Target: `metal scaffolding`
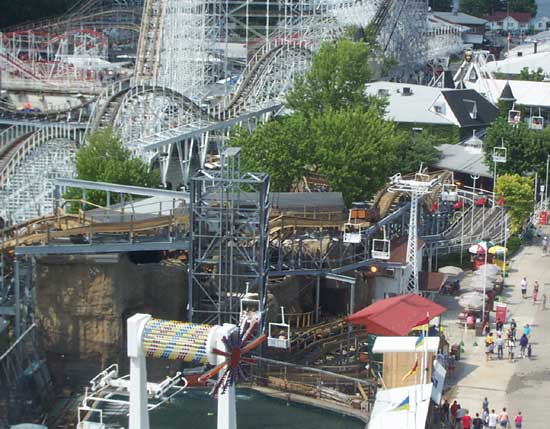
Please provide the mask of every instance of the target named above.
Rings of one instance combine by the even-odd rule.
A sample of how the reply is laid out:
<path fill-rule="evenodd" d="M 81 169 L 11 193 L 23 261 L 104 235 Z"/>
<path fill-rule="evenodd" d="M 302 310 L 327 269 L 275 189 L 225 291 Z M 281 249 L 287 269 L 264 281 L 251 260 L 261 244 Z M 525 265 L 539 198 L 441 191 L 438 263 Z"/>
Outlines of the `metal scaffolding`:
<path fill-rule="evenodd" d="M 222 168 L 216 172 L 201 171 L 191 179 L 190 208 L 190 233 L 191 249 L 189 253 L 188 310 L 188 320 L 207 323 L 239 322 L 240 313 L 240 301 L 247 291 L 256 293 L 260 304 L 259 311 L 263 313 L 267 303 L 266 282 L 268 270 L 268 226 L 269 206 L 268 197 L 270 180 L 268 175 L 257 173 L 241 173 L 240 168 L 239 148 L 227 148 L 222 155 Z"/>

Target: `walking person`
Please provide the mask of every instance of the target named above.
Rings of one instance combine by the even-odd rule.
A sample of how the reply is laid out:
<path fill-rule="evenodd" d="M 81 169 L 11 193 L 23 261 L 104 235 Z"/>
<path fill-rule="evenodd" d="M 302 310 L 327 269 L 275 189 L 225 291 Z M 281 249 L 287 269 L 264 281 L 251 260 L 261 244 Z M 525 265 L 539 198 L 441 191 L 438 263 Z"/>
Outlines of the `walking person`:
<path fill-rule="evenodd" d="M 523 277 L 520 283 L 520 285 L 522 296 L 524 299 L 526 298 L 527 290 L 528 285 L 526 277 Z"/>
<path fill-rule="evenodd" d="M 529 324 L 526 324 L 523 331 L 524 335 L 526 335 L 529 339 L 531 332 L 531 328 Z"/>
<path fill-rule="evenodd" d="M 508 344 L 509 360 L 514 363 L 515 341 L 514 337 L 510 337 Z"/>
<path fill-rule="evenodd" d="M 533 305 L 536 305 L 539 288 L 539 286 L 538 281 L 535 281 L 533 291 L 532 298 L 533 296 Z"/>
<path fill-rule="evenodd" d="M 501 334 L 499 333 L 498 332 L 496 341 L 497 353 L 497 357 L 500 361 L 501 360 L 503 359 L 504 347 L 504 339 L 503 339 Z"/>
<path fill-rule="evenodd" d="M 485 397 L 482 403 L 482 409 L 483 411 L 487 410 L 488 412 L 489 408 L 489 402 L 487 397 Z"/>
<path fill-rule="evenodd" d="M 462 429 L 472 429 L 472 420 L 470 415 L 469 414 L 468 410 L 466 410 L 465 409 L 464 414 L 461 420 L 462 422 Z"/>
<path fill-rule="evenodd" d="M 450 409 L 450 413 L 451 427 L 455 428 L 456 420 L 457 411 L 459 406 L 456 400 L 455 400 L 451 406 Z"/>
<path fill-rule="evenodd" d="M 545 256 L 547 254 L 548 248 L 548 238 L 549 237 L 545 236 L 542 241 L 542 256 Z"/>
<path fill-rule="evenodd" d="M 488 361 L 492 359 L 491 355 L 494 351 L 494 347 L 495 345 L 493 336 L 491 332 L 490 331 L 486 338 L 485 343 L 485 347 L 486 361 Z"/>
<path fill-rule="evenodd" d="M 466 410 L 464 409 L 459 405 L 458 406 L 456 415 L 456 419 L 455 428 L 458 429 L 463 429 L 463 417 L 465 416 Z"/>
<path fill-rule="evenodd" d="M 526 353 L 526 349 L 528 345 L 528 339 L 526 334 L 524 333 L 520 339 L 520 352 L 521 358 L 524 358 Z"/>
<path fill-rule="evenodd" d="M 517 415 L 516 415 L 514 420 L 515 424 L 515 428 L 517 429 L 521 429 L 522 427 L 522 422 L 523 418 L 521 410 L 520 412 L 519 410 Z"/>
<path fill-rule="evenodd" d="M 541 310 L 543 310 L 544 312 L 546 304 L 546 300 L 547 298 L 545 293 L 543 293 L 542 298 L 541 306 Z"/>
<path fill-rule="evenodd" d="M 485 428 L 488 428 L 489 417 L 490 411 L 489 413 L 489 409 L 485 409 L 487 410 L 483 410 L 482 414 L 482 418 L 483 422 Z"/>
<path fill-rule="evenodd" d="M 492 409 L 488 417 L 488 428 L 491 429 L 496 429 L 497 427 L 498 419 L 498 415 L 496 414 L 494 409 Z"/>
<path fill-rule="evenodd" d="M 505 407 L 503 408 L 501 413 L 500 413 L 498 417 L 498 421 L 500 424 L 501 428 L 506 429 L 508 428 L 509 421 L 509 417 Z"/>
<path fill-rule="evenodd" d="M 512 338 L 515 338 L 516 336 L 517 323 L 516 323 L 514 318 L 512 318 L 510 325 L 511 334 Z"/>
<path fill-rule="evenodd" d="M 472 429 L 483 429 L 484 424 L 482 419 L 480 418 L 479 413 L 476 413 L 474 418 L 472 422 Z"/>

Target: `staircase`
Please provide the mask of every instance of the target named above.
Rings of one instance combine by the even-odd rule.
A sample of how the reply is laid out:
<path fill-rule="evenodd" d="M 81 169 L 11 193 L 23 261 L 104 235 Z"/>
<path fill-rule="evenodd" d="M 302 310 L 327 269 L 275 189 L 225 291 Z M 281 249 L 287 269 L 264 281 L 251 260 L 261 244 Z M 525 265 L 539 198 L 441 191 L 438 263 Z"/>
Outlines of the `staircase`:
<path fill-rule="evenodd" d="M 138 47 L 135 71 L 135 78 L 136 82 L 148 81 L 154 84 L 156 82 L 159 63 L 160 61 L 160 53 L 164 12 L 164 0 L 146 0 L 144 7 Z"/>

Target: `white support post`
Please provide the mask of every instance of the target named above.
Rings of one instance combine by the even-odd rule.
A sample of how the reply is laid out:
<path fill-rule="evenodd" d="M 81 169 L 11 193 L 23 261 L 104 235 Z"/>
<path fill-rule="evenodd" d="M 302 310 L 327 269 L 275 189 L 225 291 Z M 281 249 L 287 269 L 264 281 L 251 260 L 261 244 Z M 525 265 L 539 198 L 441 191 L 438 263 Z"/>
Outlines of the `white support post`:
<path fill-rule="evenodd" d="M 149 427 L 146 363 L 144 351 L 142 345 L 143 330 L 146 323 L 151 319 L 150 315 L 138 313 L 131 317 L 127 321 L 127 354 L 130 360 L 130 398 L 129 421 L 129 429 L 149 429 Z"/>
<path fill-rule="evenodd" d="M 217 429 L 237 429 L 236 400 L 235 384 L 231 383 L 227 388 L 225 392 L 220 392 L 218 397 L 217 412 Z M 218 330 L 219 334 L 217 341 L 217 348 L 223 351 L 228 351 L 222 340 L 223 336 L 229 337 L 236 329 L 235 325 L 226 323 Z M 217 364 L 223 363 L 226 358 L 222 356 L 217 356 Z M 219 376 L 219 377 L 223 377 L 223 370 Z"/>

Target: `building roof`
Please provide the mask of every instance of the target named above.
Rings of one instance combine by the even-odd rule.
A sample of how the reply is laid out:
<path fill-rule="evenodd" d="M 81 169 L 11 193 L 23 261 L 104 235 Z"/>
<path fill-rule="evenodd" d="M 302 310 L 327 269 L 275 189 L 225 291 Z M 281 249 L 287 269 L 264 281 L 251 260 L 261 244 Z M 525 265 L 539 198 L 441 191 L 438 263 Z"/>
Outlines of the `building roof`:
<path fill-rule="evenodd" d="M 498 115 L 498 109 L 480 94 L 470 89 L 445 89 L 427 86 L 383 81 L 369 83 L 366 88 L 367 95 L 382 96 L 388 100 L 385 117 L 400 123 L 454 125 L 461 127 L 482 127 L 494 121 Z M 443 95 L 445 102 L 449 108 L 443 113 L 437 113 L 434 105 Z M 470 118 L 470 111 L 474 105 L 477 112 L 477 119 Z"/>
<path fill-rule="evenodd" d="M 460 90 L 452 90 L 442 91 L 442 94 L 450 107 L 461 127 L 482 127 L 487 125 L 496 120 L 499 114 L 499 109 L 478 93 L 477 91 L 469 89 L 464 89 Z M 476 114 L 473 115 L 474 110 Z"/>
<path fill-rule="evenodd" d="M 378 301 L 351 315 L 347 319 L 348 322 L 355 325 L 365 326 L 368 333 L 377 335 L 394 336 L 404 336 L 411 332 L 412 329 L 425 319 L 428 313 L 430 318 L 439 316 L 448 309 L 426 298 L 415 294 L 408 294 L 385 299 Z"/>
<path fill-rule="evenodd" d="M 520 23 L 527 23 L 531 21 L 532 17 L 530 13 L 524 12 L 509 12 L 511 13 L 503 12 L 497 12 L 492 15 L 487 15 L 483 17 L 488 21 L 495 22 L 504 20 L 508 16 Z"/>
<path fill-rule="evenodd" d="M 508 82 L 507 82 L 502 91 L 500 95 L 499 100 L 504 101 L 516 101 L 516 99 L 514 96 L 510 86 Z"/>
<path fill-rule="evenodd" d="M 469 88 L 475 89 L 479 92 L 488 91 L 485 95 L 491 100 L 497 101 L 508 81 L 516 100 L 516 104 L 527 106 L 550 108 L 550 82 L 509 80 L 510 81 L 495 79 L 479 79 L 475 82 L 465 81 L 465 85 Z"/>
<path fill-rule="evenodd" d="M 453 125 L 446 117 L 429 110 L 435 100 L 442 93 L 440 88 L 419 85 L 382 81 L 369 83 L 366 88 L 366 94 L 376 96 L 386 96 L 388 103 L 385 118 L 402 123 L 424 123 L 448 125 Z M 411 95 L 403 96 L 403 88 L 410 88 Z"/>
<path fill-rule="evenodd" d="M 441 158 L 430 166 L 438 169 L 442 169 L 461 173 L 479 175 L 483 177 L 492 178 L 492 174 L 491 172 L 485 163 L 485 154 L 474 154 L 467 151 L 463 145 L 457 144 L 443 144 L 437 147 L 441 154 Z"/>
<path fill-rule="evenodd" d="M 335 211 L 339 210 L 343 211 L 346 207 L 341 192 L 274 192 L 270 194 L 270 199 L 272 206 L 272 208 L 280 210 L 292 210 L 308 208 L 313 208 L 317 210 L 328 210 Z"/>
<path fill-rule="evenodd" d="M 540 52 L 534 53 L 533 48 L 529 50 L 521 53 L 521 56 L 509 56 L 508 58 L 501 60 L 487 63 L 483 68 L 484 70 L 496 73 L 511 74 L 519 74 L 525 67 L 530 71 L 536 71 L 541 68 L 543 72 L 550 73 L 550 52 Z"/>
<path fill-rule="evenodd" d="M 399 263 L 404 265 L 407 263 L 406 258 L 407 248 L 407 244 L 408 236 L 404 236 L 397 240 L 392 241 L 390 249 L 390 257 L 389 262 L 395 263 Z M 426 243 L 422 240 L 417 238 L 417 250 L 421 249 Z"/>
<path fill-rule="evenodd" d="M 466 25 L 483 25 L 487 23 L 487 20 L 470 15 L 464 13 L 458 12 L 433 12 L 433 15 L 438 18 L 453 24 Z"/>

